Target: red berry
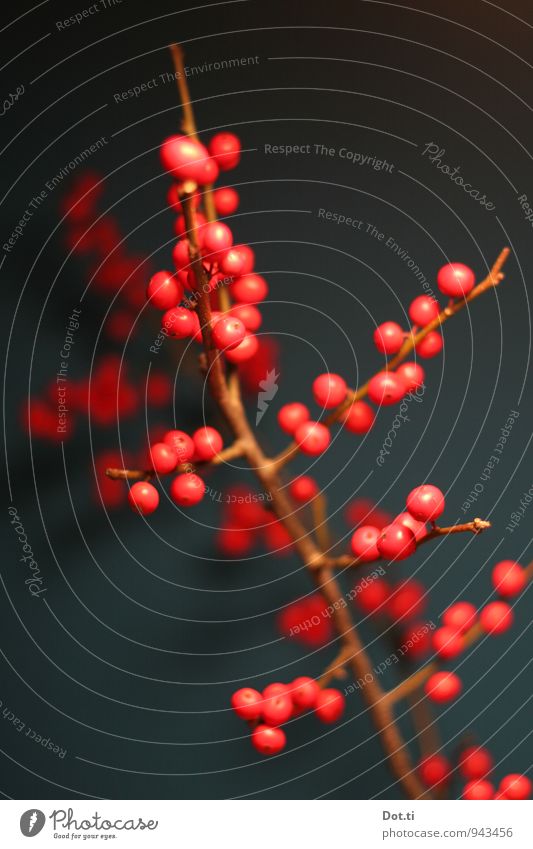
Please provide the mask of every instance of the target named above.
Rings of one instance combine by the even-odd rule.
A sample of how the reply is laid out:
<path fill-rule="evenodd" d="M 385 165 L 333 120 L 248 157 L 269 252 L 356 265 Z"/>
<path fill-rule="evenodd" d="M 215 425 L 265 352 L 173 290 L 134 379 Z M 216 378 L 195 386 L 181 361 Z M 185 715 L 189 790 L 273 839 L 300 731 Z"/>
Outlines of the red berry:
<path fill-rule="evenodd" d="M 239 345 L 232 349 L 225 351 L 225 357 L 230 362 L 236 364 L 250 360 L 258 352 L 259 345 L 257 337 L 253 334 L 247 332 L 244 338 Z"/>
<path fill-rule="evenodd" d="M 204 426 L 194 432 L 192 437 L 194 445 L 196 458 L 202 461 L 209 461 L 218 454 L 219 454 L 223 447 L 223 439 L 219 432 L 214 428 L 208 426 Z"/>
<path fill-rule="evenodd" d="M 391 405 L 400 401 L 404 396 L 406 392 L 406 388 L 404 380 L 394 372 L 383 371 L 378 373 L 369 381 L 368 392 L 368 396 L 376 405 Z"/>
<path fill-rule="evenodd" d="M 459 677 L 455 673 L 446 671 L 443 671 L 432 674 L 427 681 L 424 688 L 426 694 L 430 700 L 439 703 L 446 703 L 451 701 L 458 697 L 462 690 L 462 683 Z"/>
<path fill-rule="evenodd" d="M 331 409 L 338 406 L 344 401 L 347 391 L 347 385 L 343 378 L 336 374 L 326 373 L 319 376 L 314 380 L 312 389 L 316 403 L 327 409 Z"/>
<path fill-rule="evenodd" d="M 289 486 L 289 492 L 293 499 L 299 503 L 305 503 L 311 500 L 318 494 L 319 490 L 317 482 L 311 476 L 300 476 L 291 482 Z"/>
<path fill-rule="evenodd" d="M 494 798 L 494 793 L 495 789 L 491 782 L 487 781 L 471 781 L 465 785 L 462 795 L 463 799 L 468 800 L 490 800 Z"/>
<path fill-rule="evenodd" d="M 372 408 L 365 401 L 355 401 L 343 416 L 342 422 L 344 427 L 350 432 L 361 435 L 367 433 L 371 428 L 375 419 L 375 414 Z"/>
<path fill-rule="evenodd" d="M 178 339 L 183 339 L 192 337 L 196 331 L 197 325 L 197 315 L 188 309 L 183 307 L 175 307 L 166 311 L 163 316 L 162 323 L 162 327 L 168 336 Z"/>
<path fill-rule="evenodd" d="M 527 776 L 519 774 L 509 774 L 502 779 L 499 786 L 499 790 L 508 800 L 524 800 L 530 798 L 532 791 L 532 783 Z"/>
<path fill-rule="evenodd" d="M 237 347 L 244 339 L 247 332 L 243 322 L 233 316 L 224 316 L 213 325 L 212 334 L 212 338 L 215 345 L 219 350 L 231 350 Z"/>
<path fill-rule="evenodd" d="M 233 250 L 237 251 L 241 255 L 244 265 L 243 269 L 241 273 L 244 275 L 250 274 L 253 270 L 255 262 L 255 255 L 253 250 L 247 245 L 242 244 L 233 246 Z"/>
<path fill-rule="evenodd" d="M 251 740 L 254 747 L 263 755 L 273 755 L 278 753 L 284 749 L 286 744 L 286 736 L 282 729 L 275 727 L 271 727 L 267 725 L 258 725 L 252 733 Z"/>
<path fill-rule="evenodd" d="M 416 540 L 415 535 L 411 529 L 402 524 L 393 522 L 382 530 L 377 541 L 377 546 L 380 556 L 387 560 L 394 561 L 402 560 L 412 555 L 416 550 Z"/>
<path fill-rule="evenodd" d="M 468 602 L 457 602 L 446 609 L 442 615 L 442 620 L 444 625 L 458 631 L 464 633 L 474 624 L 477 618 L 477 610 L 475 606 Z"/>
<path fill-rule="evenodd" d="M 427 532 L 426 524 L 423 522 L 416 519 L 408 512 L 405 512 L 398 515 L 394 520 L 394 524 L 401 524 L 410 529 L 414 534 L 417 542 L 425 536 Z"/>
<path fill-rule="evenodd" d="M 309 710 L 315 707 L 318 698 L 321 692 L 319 686 L 315 680 L 309 677 L 302 676 L 295 679 L 290 686 L 290 692 L 293 704 L 298 708 L 302 710 Z"/>
<path fill-rule="evenodd" d="M 254 303 L 262 301 L 268 296 L 268 285 L 265 279 L 261 276 L 257 274 L 249 273 L 236 278 L 230 286 L 230 293 L 235 300 L 240 303 Z"/>
<path fill-rule="evenodd" d="M 223 216 L 232 215 L 237 209 L 239 205 L 239 195 L 233 188 L 227 187 L 223 187 L 216 190 L 213 194 L 213 198 L 216 211 L 219 216 Z"/>
<path fill-rule="evenodd" d="M 231 277 L 237 277 L 242 274 L 245 263 L 245 259 L 241 252 L 236 248 L 230 248 L 218 257 L 219 268 L 222 273 Z"/>
<path fill-rule="evenodd" d="M 404 382 L 406 387 L 406 392 L 413 392 L 417 389 L 424 386 L 425 378 L 425 373 L 422 367 L 418 364 L 414 362 L 406 362 L 399 366 L 396 373 Z"/>
<path fill-rule="evenodd" d="M 203 499 L 205 492 L 205 486 L 204 482 L 200 477 L 193 473 L 187 473 L 176 476 L 171 483 L 169 492 L 172 500 L 178 505 L 184 507 L 193 506 L 197 504 Z"/>
<path fill-rule="evenodd" d="M 439 315 L 440 309 L 438 302 L 432 297 L 425 295 L 420 295 L 411 302 L 409 309 L 409 317 L 414 325 L 424 327 L 432 321 Z"/>
<path fill-rule="evenodd" d="M 159 474 L 166 474 L 172 472 L 176 467 L 178 460 L 177 454 L 169 444 L 164 442 L 160 442 L 152 445 L 150 451 L 152 466 L 155 472 Z"/>
<path fill-rule="evenodd" d="M 377 544 L 381 531 L 376 527 L 369 525 L 362 525 L 354 533 L 351 539 L 351 550 L 355 557 L 363 562 L 371 562 L 380 558 L 380 554 Z"/>
<path fill-rule="evenodd" d="M 190 247 L 187 239 L 180 239 L 173 248 L 173 260 L 177 270 L 179 271 L 190 266 Z"/>
<path fill-rule="evenodd" d="M 430 331 L 416 346 L 415 351 L 423 358 L 431 358 L 439 354 L 443 347 L 443 342 L 442 333 L 435 331 Z"/>
<path fill-rule="evenodd" d="M 264 699 L 273 697 L 277 695 L 282 695 L 286 696 L 289 694 L 289 690 L 288 686 L 279 682 L 275 682 L 268 685 L 264 689 L 262 695 Z"/>
<path fill-rule="evenodd" d="M 240 304 L 231 308 L 230 315 L 240 320 L 248 331 L 255 332 L 259 329 L 262 323 L 262 315 L 258 308 L 250 304 Z"/>
<path fill-rule="evenodd" d="M 148 285 L 147 292 L 147 298 L 154 307 L 164 310 L 168 310 L 176 306 L 183 297 L 183 288 L 176 278 L 169 272 L 161 271 L 153 275 Z"/>
<path fill-rule="evenodd" d="M 282 430 L 288 434 L 293 435 L 300 425 L 309 421 L 310 415 L 308 408 L 304 405 L 295 401 L 294 403 L 284 405 L 278 412 L 277 419 Z"/>
<path fill-rule="evenodd" d="M 441 627 L 434 632 L 433 637 L 433 647 L 439 657 L 445 660 L 453 659 L 462 653 L 465 647 L 465 643 L 463 635 L 459 632 L 447 627 Z"/>
<path fill-rule="evenodd" d="M 383 579 L 375 579 L 365 584 L 356 584 L 354 588 L 355 601 L 362 611 L 368 614 L 372 614 L 378 611 L 383 611 L 385 605 L 390 595 L 390 585 Z"/>
<path fill-rule="evenodd" d="M 492 572 L 492 582 L 495 589 L 501 596 L 508 597 L 512 597 L 520 593 L 526 585 L 526 577 L 524 569 L 519 563 L 509 560 L 503 560 L 495 565 Z"/>
<path fill-rule="evenodd" d="M 250 530 L 243 528 L 224 527 L 219 530 L 216 541 L 218 550 L 226 557 L 241 557 L 249 552 L 253 547 L 255 539 L 253 534 Z"/>
<path fill-rule="evenodd" d="M 300 448 L 303 453 L 311 456 L 315 456 L 324 452 L 330 444 L 330 433 L 328 428 L 324 425 L 318 422 L 309 421 L 300 424 L 295 432 L 294 437 Z"/>
<path fill-rule="evenodd" d="M 331 688 L 321 690 L 316 699 L 315 712 L 318 718 L 324 723 L 328 724 L 338 721 L 344 712 L 345 706 L 345 699 L 341 691 Z"/>
<path fill-rule="evenodd" d="M 445 507 L 445 499 L 443 494 L 440 489 L 432 485 L 421 485 L 412 490 L 409 494 L 407 498 L 406 504 L 408 512 L 416 519 L 423 522 L 434 521 L 441 515 Z"/>
<path fill-rule="evenodd" d="M 481 610 L 479 618 L 481 627 L 484 632 L 488 634 L 500 634 L 505 632 L 512 626 L 514 619 L 514 615 L 510 605 L 502 601 L 496 601 L 488 604 Z"/>
<path fill-rule="evenodd" d="M 209 141 L 209 152 L 216 161 L 220 169 L 225 171 L 235 168 L 238 164 L 240 160 L 241 150 L 241 143 L 237 136 L 232 133 L 226 132 L 219 132 Z"/>
<path fill-rule="evenodd" d="M 373 335 L 374 343 L 378 351 L 387 355 L 391 355 L 397 353 L 400 349 L 404 341 L 405 335 L 400 325 L 392 321 L 388 321 L 378 326 Z"/>
<path fill-rule="evenodd" d="M 202 249 L 204 254 L 210 255 L 214 254 L 218 254 L 229 249 L 233 243 L 233 236 L 230 228 L 222 222 L 208 222 L 203 228 Z"/>
<path fill-rule="evenodd" d="M 423 783 L 428 787 L 432 787 L 440 785 L 449 780 L 452 774 L 453 768 L 450 762 L 444 755 L 436 754 L 427 757 L 420 763 L 418 769 Z"/>
<path fill-rule="evenodd" d="M 218 165 L 211 159 L 207 150 L 200 142 L 183 135 L 175 135 L 166 139 L 161 146 L 161 158 L 163 166 L 169 171 L 175 175 L 178 180 L 191 180 L 201 185 L 214 181 L 218 175 Z"/>
<path fill-rule="evenodd" d="M 263 703 L 261 712 L 264 720 L 267 724 L 275 726 L 280 725 L 287 721 L 291 717 L 293 707 L 291 698 L 287 689 L 285 692 L 278 693 L 265 697 L 265 691 L 263 694 Z"/>
<path fill-rule="evenodd" d="M 190 461 L 194 455 L 195 451 L 195 447 L 193 441 L 189 435 L 182 431 L 178 430 L 170 430 L 164 436 L 163 441 L 173 449 L 177 455 L 178 459 L 178 463 L 182 464 Z"/>
<path fill-rule="evenodd" d="M 251 721 L 259 719 L 261 715 L 262 703 L 262 695 L 256 690 L 252 688 L 241 688 L 232 695 L 231 700 L 231 705 L 236 714 L 243 719 Z"/>
<path fill-rule="evenodd" d="M 473 271 L 467 266 L 461 263 L 449 263 L 441 268 L 437 275 L 437 284 L 440 291 L 444 294 L 452 298 L 464 297 L 472 290 L 475 284 L 475 276 Z"/>
<path fill-rule="evenodd" d="M 425 606 L 425 590 L 422 584 L 413 579 L 409 579 L 393 588 L 388 601 L 387 607 L 387 611 L 390 617 L 395 621 L 400 621 L 403 619 L 418 617 L 423 611 Z"/>
<path fill-rule="evenodd" d="M 159 494 L 156 488 L 151 484 L 147 482 L 136 482 L 130 489 L 128 493 L 128 499 L 131 507 L 139 512 L 143 515 L 148 515 L 152 513 L 157 509 L 159 502 Z"/>
<path fill-rule="evenodd" d="M 486 748 L 474 746 L 469 746 L 460 753 L 458 763 L 460 774 L 467 780 L 472 781 L 484 778 L 490 773 L 493 767 L 493 759 L 490 753 Z"/>
<path fill-rule="evenodd" d="M 200 212 L 195 212 L 193 226 L 190 231 L 195 233 L 199 246 L 203 246 L 203 234 L 207 222 L 205 216 Z M 181 215 L 176 218 L 174 224 L 174 232 L 180 238 L 189 235 L 189 231 L 186 228 L 186 222 L 184 216 Z"/>

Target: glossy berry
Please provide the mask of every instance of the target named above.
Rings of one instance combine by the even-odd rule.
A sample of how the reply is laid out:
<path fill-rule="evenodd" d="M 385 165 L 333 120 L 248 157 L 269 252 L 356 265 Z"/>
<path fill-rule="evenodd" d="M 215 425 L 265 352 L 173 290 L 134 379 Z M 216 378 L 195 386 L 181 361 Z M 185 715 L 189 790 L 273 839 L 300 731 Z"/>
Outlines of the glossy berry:
<path fill-rule="evenodd" d="M 398 515 L 394 520 L 394 524 L 401 524 L 410 529 L 414 534 L 417 542 L 425 536 L 427 532 L 426 524 L 423 522 L 416 519 L 408 512 L 405 512 Z"/>
<path fill-rule="evenodd" d="M 226 132 L 219 132 L 209 141 L 209 153 L 216 161 L 220 169 L 224 171 L 232 169 L 236 167 L 240 161 L 241 149 L 241 143 L 237 136 L 232 133 Z"/>
<path fill-rule="evenodd" d="M 247 275 L 252 272 L 255 264 L 255 254 L 250 245 L 240 244 L 233 246 L 233 250 L 237 251 L 240 255 L 244 264 L 242 272 L 243 275 Z"/>
<path fill-rule="evenodd" d="M 447 660 L 452 659 L 461 654 L 465 647 L 465 643 L 463 635 L 458 631 L 445 626 L 437 629 L 434 633 L 432 641 L 434 650 L 440 658 Z"/>
<path fill-rule="evenodd" d="M 418 770 L 423 783 L 428 787 L 434 787 L 442 784 L 450 779 L 453 769 L 451 763 L 444 755 L 438 754 L 427 756 L 419 765 Z"/>
<path fill-rule="evenodd" d="M 156 488 L 152 484 L 140 481 L 132 485 L 128 493 L 128 500 L 131 507 L 139 512 L 143 515 L 148 515 L 152 513 L 157 509 L 159 502 L 159 494 Z"/>
<path fill-rule="evenodd" d="M 308 421 L 299 425 L 294 435 L 295 440 L 303 453 L 312 456 L 316 456 L 324 452 L 330 444 L 330 431 L 326 426 L 318 422 Z"/>
<path fill-rule="evenodd" d="M 277 418 L 280 426 L 283 431 L 288 434 L 293 435 L 301 424 L 310 420 L 310 414 L 308 408 L 304 405 L 298 402 L 284 405 L 278 412 Z"/>
<path fill-rule="evenodd" d="M 435 319 L 439 315 L 440 309 L 438 302 L 432 297 L 425 295 L 420 295 L 411 302 L 408 313 L 410 318 L 414 325 L 421 327 L 425 326 Z"/>
<path fill-rule="evenodd" d="M 188 240 L 184 239 L 180 239 L 173 248 L 173 260 L 177 270 L 179 271 L 190 266 L 190 249 Z"/>
<path fill-rule="evenodd" d="M 420 357 L 428 359 L 438 355 L 441 351 L 443 347 L 443 340 L 441 332 L 436 331 L 430 331 L 416 346 L 415 350 Z"/>
<path fill-rule="evenodd" d="M 268 685 L 264 689 L 262 695 L 264 699 L 273 697 L 277 695 L 282 695 L 286 696 L 289 694 L 289 690 L 288 686 L 280 682 L 275 682 Z"/>
<path fill-rule="evenodd" d="M 231 700 L 231 705 L 236 714 L 243 719 L 251 721 L 260 719 L 263 701 L 262 695 L 256 690 L 252 688 L 241 688 L 232 695 Z"/>
<path fill-rule="evenodd" d="M 524 800 L 530 798 L 532 791 L 532 782 L 527 776 L 519 774 L 509 774 L 502 779 L 499 786 L 499 791 L 504 794 L 507 799 L 512 800 Z"/>
<path fill-rule="evenodd" d="M 320 721 L 329 724 L 338 721 L 344 712 L 345 706 L 345 699 L 341 691 L 331 688 L 321 690 L 316 699 L 315 712 Z"/>
<path fill-rule="evenodd" d="M 347 385 L 343 378 L 336 374 L 326 373 L 319 376 L 314 380 L 312 388 L 314 398 L 317 404 L 327 409 L 331 409 L 336 407 L 342 403 L 345 399 L 347 391 Z"/>
<path fill-rule="evenodd" d="M 213 197 L 216 211 L 219 216 L 225 216 L 232 215 L 238 209 L 239 203 L 239 195 L 232 187 L 222 187 L 215 190 Z"/>
<path fill-rule="evenodd" d="M 389 597 L 387 605 L 387 612 L 393 621 L 400 621 L 406 619 L 411 619 L 420 616 L 424 609 L 425 605 L 425 589 L 421 583 L 413 579 L 409 579 L 394 587 Z"/>
<path fill-rule="evenodd" d="M 495 565 L 492 572 L 492 583 L 498 594 L 504 597 L 512 597 L 520 593 L 526 585 L 526 577 L 524 569 L 519 563 L 509 560 L 504 560 Z"/>
<path fill-rule="evenodd" d="M 244 339 L 247 332 L 243 322 L 233 316 L 224 316 L 217 321 L 213 326 L 212 333 L 212 341 L 219 350 L 231 350 L 237 347 Z"/>
<path fill-rule="evenodd" d="M 370 405 L 363 401 L 355 401 L 346 412 L 343 417 L 342 422 L 345 429 L 352 433 L 360 435 L 365 434 L 370 430 L 375 420 L 375 415 L 374 411 Z"/>
<path fill-rule="evenodd" d="M 166 474 L 172 472 L 176 467 L 178 460 L 176 452 L 168 443 L 160 442 L 151 446 L 150 453 L 151 460 L 154 471 L 159 474 Z"/>
<path fill-rule="evenodd" d="M 422 367 L 417 362 L 407 362 L 400 365 L 396 371 L 396 374 L 405 382 L 406 392 L 413 392 L 423 386 L 425 382 L 425 373 Z"/>
<path fill-rule="evenodd" d="M 300 476 L 291 482 L 289 486 L 289 492 L 292 498 L 299 503 L 305 503 L 316 497 L 320 491 L 317 483 L 311 476 Z"/>
<path fill-rule="evenodd" d="M 266 725 L 259 725 L 252 731 L 251 740 L 253 745 L 257 751 L 264 755 L 273 755 L 278 753 L 284 749 L 286 744 L 286 736 L 281 728 L 273 727 Z"/>
<path fill-rule="evenodd" d="M 161 271 L 153 275 L 147 287 L 147 298 L 152 306 L 156 307 L 157 309 L 168 310 L 176 306 L 183 297 L 183 288 L 177 279 L 169 272 Z"/>
<path fill-rule="evenodd" d="M 166 433 L 163 438 L 163 442 L 169 445 L 173 449 L 176 454 L 178 459 L 178 463 L 182 464 L 188 462 L 193 458 L 195 451 L 195 447 L 193 441 L 189 435 L 182 431 L 178 430 L 171 430 Z"/>
<path fill-rule="evenodd" d="M 204 254 L 209 255 L 218 254 L 228 250 L 233 243 L 233 236 L 230 228 L 222 222 L 210 222 L 205 224 L 202 229 L 203 233 L 202 238 L 202 250 Z"/>
<path fill-rule="evenodd" d="M 461 263 L 449 263 L 441 268 L 437 275 L 437 284 L 440 291 L 444 294 L 452 298 L 464 297 L 472 290 L 475 284 L 475 276 L 473 271 L 467 266 Z"/>
<path fill-rule="evenodd" d="M 268 285 L 265 279 L 261 275 L 250 273 L 236 278 L 230 286 L 230 292 L 235 301 L 242 303 L 254 303 L 263 301 L 268 296 Z"/>
<path fill-rule="evenodd" d="M 463 799 L 472 801 L 477 800 L 490 800 L 494 798 L 495 789 L 491 782 L 484 780 L 479 781 L 472 781 L 466 784 L 463 790 L 462 797 Z"/>
<path fill-rule="evenodd" d="M 354 533 L 351 539 L 351 549 L 354 556 L 362 562 L 371 562 L 380 558 L 380 554 L 377 544 L 382 531 L 372 525 L 362 525 Z"/>
<path fill-rule="evenodd" d="M 229 277 L 237 277 L 242 274 L 245 264 L 245 259 L 242 253 L 238 249 L 230 248 L 217 258 L 221 273 Z"/>
<path fill-rule="evenodd" d="M 225 351 L 225 356 L 228 361 L 232 363 L 237 364 L 247 361 L 254 357 L 258 350 L 259 344 L 257 337 L 253 334 L 247 332 L 244 338 L 239 345 L 232 349 Z"/>
<path fill-rule="evenodd" d="M 505 632 L 512 626 L 514 619 L 514 615 L 510 605 L 502 601 L 497 601 L 487 604 L 480 612 L 479 620 L 482 630 L 488 634 L 500 634 Z"/>
<path fill-rule="evenodd" d="M 260 327 L 262 323 L 262 315 L 258 308 L 251 304 L 240 304 L 231 308 L 229 314 L 240 320 L 248 332 L 256 332 Z"/>
<path fill-rule="evenodd" d="M 290 693 L 293 704 L 301 710 L 309 710 L 314 708 L 321 691 L 319 686 L 315 680 L 309 677 L 302 676 L 295 679 L 290 686 Z"/>
<path fill-rule="evenodd" d="M 382 371 L 373 376 L 369 382 L 368 391 L 368 396 L 372 402 L 378 405 L 391 405 L 399 402 L 404 396 L 406 392 L 406 388 L 405 383 L 402 378 L 393 372 Z"/>
<path fill-rule="evenodd" d="M 354 594 L 355 602 L 362 611 L 368 614 L 372 614 L 378 612 L 382 612 L 387 601 L 390 595 L 390 585 L 383 579 L 375 579 L 364 584 L 356 584 L 354 588 Z"/>
<path fill-rule="evenodd" d="M 202 479 L 194 473 L 187 473 L 176 476 L 171 483 L 169 492 L 172 500 L 178 505 L 182 507 L 188 507 L 196 505 L 203 499 L 205 492 L 205 485 Z"/>
<path fill-rule="evenodd" d="M 211 159 L 207 150 L 200 142 L 183 135 L 175 135 L 166 139 L 162 144 L 160 153 L 163 166 L 179 180 L 191 180 L 201 185 L 214 181 L 218 175 L 218 166 L 215 161 Z"/>
<path fill-rule="evenodd" d="M 274 726 L 280 725 L 287 721 L 292 716 L 293 706 L 292 702 L 288 689 L 287 691 L 274 694 L 266 698 L 263 692 L 263 702 L 261 714 L 266 724 Z"/>
<path fill-rule="evenodd" d="M 378 326 L 374 332 L 373 337 L 374 343 L 378 351 L 387 355 L 391 355 L 397 353 L 400 349 L 404 341 L 405 335 L 400 325 L 392 321 L 388 321 Z"/>
<path fill-rule="evenodd" d="M 443 625 L 464 633 L 474 624 L 477 618 L 477 610 L 475 606 L 468 602 L 457 602 L 446 609 L 442 615 L 442 619 Z"/>
<path fill-rule="evenodd" d="M 181 339 L 189 338 L 193 336 L 197 328 L 197 317 L 195 313 L 188 309 L 183 307 L 175 307 L 166 311 L 163 316 L 162 323 L 162 327 L 165 333 L 172 338 Z"/>
<path fill-rule="evenodd" d="M 199 461 L 209 461 L 217 455 L 223 449 L 223 439 L 219 432 L 213 427 L 205 426 L 195 431 L 192 437 L 195 449 L 195 455 Z"/>
<path fill-rule="evenodd" d="M 455 673 L 446 671 L 441 671 L 430 676 L 425 685 L 424 690 L 429 699 L 437 703 L 447 703 L 457 698 L 460 694 L 462 690 L 462 683 L 459 677 Z"/>
<path fill-rule="evenodd" d="M 445 499 L 443 494 L 440 489 L 432 485 L 426 484 L 417 487 L 410 492 L 406 501 L 407 511 L 416 519 L 424 522 L 435 521 L 443 512 L 445 505 Z"/>
<path fill-rule="evenodd" d="M 493 767 L 493 757 L 485 747 L 469 746 L 462 751 L 459 756 L 458 763 L 459 770 L 461 774 L 466 780 L 471 781 L 482 779 L 489 775 Z"/>
<path fill-rule="evenodd" d="M 400 523 L 393 523 L 383 528 L 377 541 L 377 546 L 380 556 L 389 561 L 397 561 L 402 560 L 412 555 L 416 550 L 416 540 L 415 535 L 411 529 Z"/>

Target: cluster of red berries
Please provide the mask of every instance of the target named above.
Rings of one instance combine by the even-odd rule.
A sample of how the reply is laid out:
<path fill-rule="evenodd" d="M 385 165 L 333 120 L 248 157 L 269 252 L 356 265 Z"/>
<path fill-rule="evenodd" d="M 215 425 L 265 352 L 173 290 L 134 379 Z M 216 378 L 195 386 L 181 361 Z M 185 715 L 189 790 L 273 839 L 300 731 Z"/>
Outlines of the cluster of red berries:
<path fill-rule="evenodd" d="M 433 637 L 433 648 L 437 656 L 442 660 L 450 660 L 459 656 L 466 647 L 465 634 L 477 623 L 483 633 L 489 635 L 498 635 L 510 630 L 514 620 L 513 610 L 507 601 L 500 599 L 488 603 L 479 612 L 473 604 L 463 601 L 451 605 L 442 615 L 442 626 L 435 631 Z M 515 561 L 505 560 L 497 563 L 492 570 L 492 583 L 496 592 L 504 598 L 510 598 L 519 594 L 526 586 L 526 574 L 522 566 Z M 446 703 L 458 697 L 462 691 L 462 682 L 457 674 L 449 671 L 440 671 L 429 677 L 424 688 L 427 695 L 433 702 Z"/>
<path fill-rule="evenodd" d="M 276 556 L 284 556 L 292 552 L 292 539 L 284 526 L 268 509 L 269 503 L 263 496 L 242 485 L 228 488 L 224 495 L 224 508 L 221 518 L 221 526 L 216 539 L 218 549 L 225 557 L 238 558 L 248 554 L 257 544 L 261 543 Z"/>
<path fill-rule="evenodd" d="M 381 529 L 371 525 L 360 526 L 354 533 L 351 540 L 351 549 L 355 558 L 362 562 L 371 562 L 382 558 L 392 562 L 402 560 L 413 554 L 419 541 L 426 535 L 428 522 L 434 523 L 444 510 L 445 502 L 443 493 L 435 486 L 427 484 L 416 487 L 408 496 L 406 503 L 407 511 L 400 514 L 388 525 Z"/>
<path fill-rule="evenodd" d="M 471 745 L 466 747 L 460 751 L 456 767 L 459 777 L 466 782 L 462 792 L 462 798 L 469 800 L 522 800 L 530 798 L 533 787 L 532 782 L 525 775 L 511 774 L 504 776 L 501 780 L 497 789 L 489 779 L 494 766 L 493 757 L 486 747 Z M 437 753 L 427 757 L 420 763 L 418 768 L 421 779 L 427 787 L 438 787 L 448 784 L 453 777 L 455 770 L 454 764 L 443 754 Z"/>
<path fill-rule="evenodd" d="M 273 683 L 267 686 L 262 693 L 252 688 L 242 688 L 235 692 L 231 699 L 232 708 L 239 717 L 249 722 L 252 728 L 251 741 L 258 752 L 265 755 L 277 754 L 286 747 L 286 734 L 280 726 L 289 720 L 312 710 L 321 722 L 328 724 L 334 723 L 340 719 L 345 709 L 345 698 L 341 692 L 332 688 L 321 689 L 314 679 L 303 676 L 294 680 L 291 684 Z"/>
<path fill-rule="evenodd" d="M 185 466 L 186 470 L 172 479 L 169 489 L 169 494 L 172 501 L 180 507 L 190 507 L 199 503 L 205 495 L 205 482 L 194 471 L 186 469 L 188 464 L 210 462 L 223 448 L 223 438 L 215 428 L 204 426 L 195 431 L 191 436 L 181 430 L 171 430 L 165 433 L 162 441 L 153 444 L 150 448 L 151 469 L 156 475 L 169 474 L 175 471 L 178 466 Z M 131 487 L 128 496 L 131 507 L 144 515 L 152 514 L 159 506 L 159 492 L 149 481 L 139 481 Z"/>

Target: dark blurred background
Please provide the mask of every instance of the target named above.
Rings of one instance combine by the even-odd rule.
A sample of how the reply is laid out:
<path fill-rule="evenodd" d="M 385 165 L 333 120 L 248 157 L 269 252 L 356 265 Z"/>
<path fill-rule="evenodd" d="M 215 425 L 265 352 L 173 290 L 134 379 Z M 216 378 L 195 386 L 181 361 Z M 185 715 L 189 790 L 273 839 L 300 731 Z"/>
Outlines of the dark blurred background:
<path fill-rule="evenodd" d="M 491 595 L 490 567 L 505 557 L 528 563 L 532 518 L 527 510 L 512 532 L 507 528 L 531 484 L 530 316 L 531 228 L 518 198 L 533 200 L 531 156 L 531 9 L 528 3 L 414 1 L 409 7 L 379 2 L 236 2 L 187 5 L 109 0 L 66 29 L 57 23 L 91 5 L 52 2 L 7 8 L 3 35 L 2 114 L 2 248 L 5 431 L 4 546 L 0 622 L 2 635 L 0 791 L 10 798 L 222 798 L 400 797 L 359 694 L 348 695 L 346 715 L 336 726 L 321 726 L 310 716 L 291 724 L 287 751 L 270 761 L 255 754 L 242 723 L 227 707 L 234 688 L 319 674 L 336 653 L 334 641 L 315 650 L 280 636 L 275 613 L 313 590 L 296 556 L 275 557 L 260 547 L 241 561 L 220 560 L 213 543 L 222 505 L 211 499 L 185 514 L 163 495 L 160 510 L 145 521 L 97 492 L 106 451 L 138 457 L 150 428 L 173 425 L 190 430 L 213 416 L 190 359 L 182 363 L 168 342 L 157 357 L 148 350 L 158 326 L 144 309 L 131 337 L 120 343 L 102 331 L 114 296 L 94 289 L 87 264 L 66 245 L 61 201 L 77 175 L 75 170 L 51 191 L 45 185 L 81 151 L 105 137 L 86 165 L 106 178 L 99 211 L 114 214 L 130 254 L 146 259 L 146 272 L 170 265 L 174 218 L 164 202 L 169 182 L 159 163 L 158 145 L 179 126 L 180 112 L 167 44 L 182 42 L 188 65 L 200 68 L 189 80 L 200 134 L 207 139 L 219 128 L 235 129 L 245 148 L 240 165 L 220 182 L 238 187 L 242 205 L 231 222 L 237 239 L 255 247 L 258 269 L 271 284 L 262 327 L 280 346 L 279 393 L 257 429 L 268 451 L 286 443 L 274 420 L 277 406 L 293 399 L 311 403 L 311 381 L 327 367 L 356 386 L 381 366 L 370 337 L 376 324 L 388 319 L 406 323 L 406 306 L 425 289 L 407 261 L 385 244 L 390 237 L 407 253 L 433 288 L 437 269 L 448 260 L 463 261 L 483 277 L 504 244 L 513 248 L 504 283 L 446 325 L 444 355 L 426 362 L 427 383 L 422 404 L 412 404 L 383 468 L 375 462 L 396 410 L 384 408 L 373 431 L 364 439 L 340 432 L 312 472 L 327 491 L 333 526 L 346 549 L 350 530 L 343 511 L 354 498 L 366 496 L 393 513 L 401 510 L 408 490 L 426 480 L 446 491 L 448 523 L 480 515 L 495 525 L 486 535 L 449 538 L 393 569 L 394 576 L 415 575 L 429 591 L 425 620 L 432 621 L 458 597 L 481 604 Z M 518 599 L 511 633 L 482 641 L 456 664 L 466 686 L 462 698 L 438 712 L 444 749 L 450 755 L 468 733 L 492 748 L 498 775 L 526 771 L 531 763 L 531 591 Z M 57 371 L 68 319 L 74 308 L 82 310 L 69 363 L 69 380 L 80 380 L 111 350 L 124 357 L 133 384 L 142 390 L 149 367 L 167 371 L 173 382 L 173 398 L 155 410 L 143 406 L 103 427 L 72 414 L 73 435 L 62 441 L 30 437 L 22 418 L 28 397 L 42 397 Z M 32 598 L 8 507 L 16 508 L 47 591 Z M 442 158 L 496 207 L 490 211 L 456 185 L 423 154 L 429 142 L 444 150 Z M 480 479 L 511 411 L 519 412 L 500 459 L 467 513 L 461 507 Z M 376 665 L 391 651 L 371 622 L 361 626 Z M 218 491 L 251 478 L 235 467 L 216 471 L 209 484 Z M 341 147 L 393 165 L 379 170 L 340 157 Z M 265 155 L 265 145 L 310 144 L 311 154 Z M 320 208 L 363 221 L 360 230 L 321 219 Z M 28 208 L 32 213 L 9 251 L 4 245 Z M 238 68 L 200 69 L 236 56 L 248 60 Z M 134 97 L 115 96 L 155 79 L 157 83 Z M 60 748 L 59 754 L 33 740 L 28 728 Z M 399 720 L 408 740 L 413 730 L 402 708 Z M 336 150 L 333 156 L 315 155 L 315 143 Z M 393 668 L 382 682 L 391 687 L 398 672 Z M 310 466 L 300 458 L 294 468 L 301 473 Z M 44 189 L 46 193 L 35 209 L 29 204 Z M 355 578 L 341 576 L 347 592 Z"/>

